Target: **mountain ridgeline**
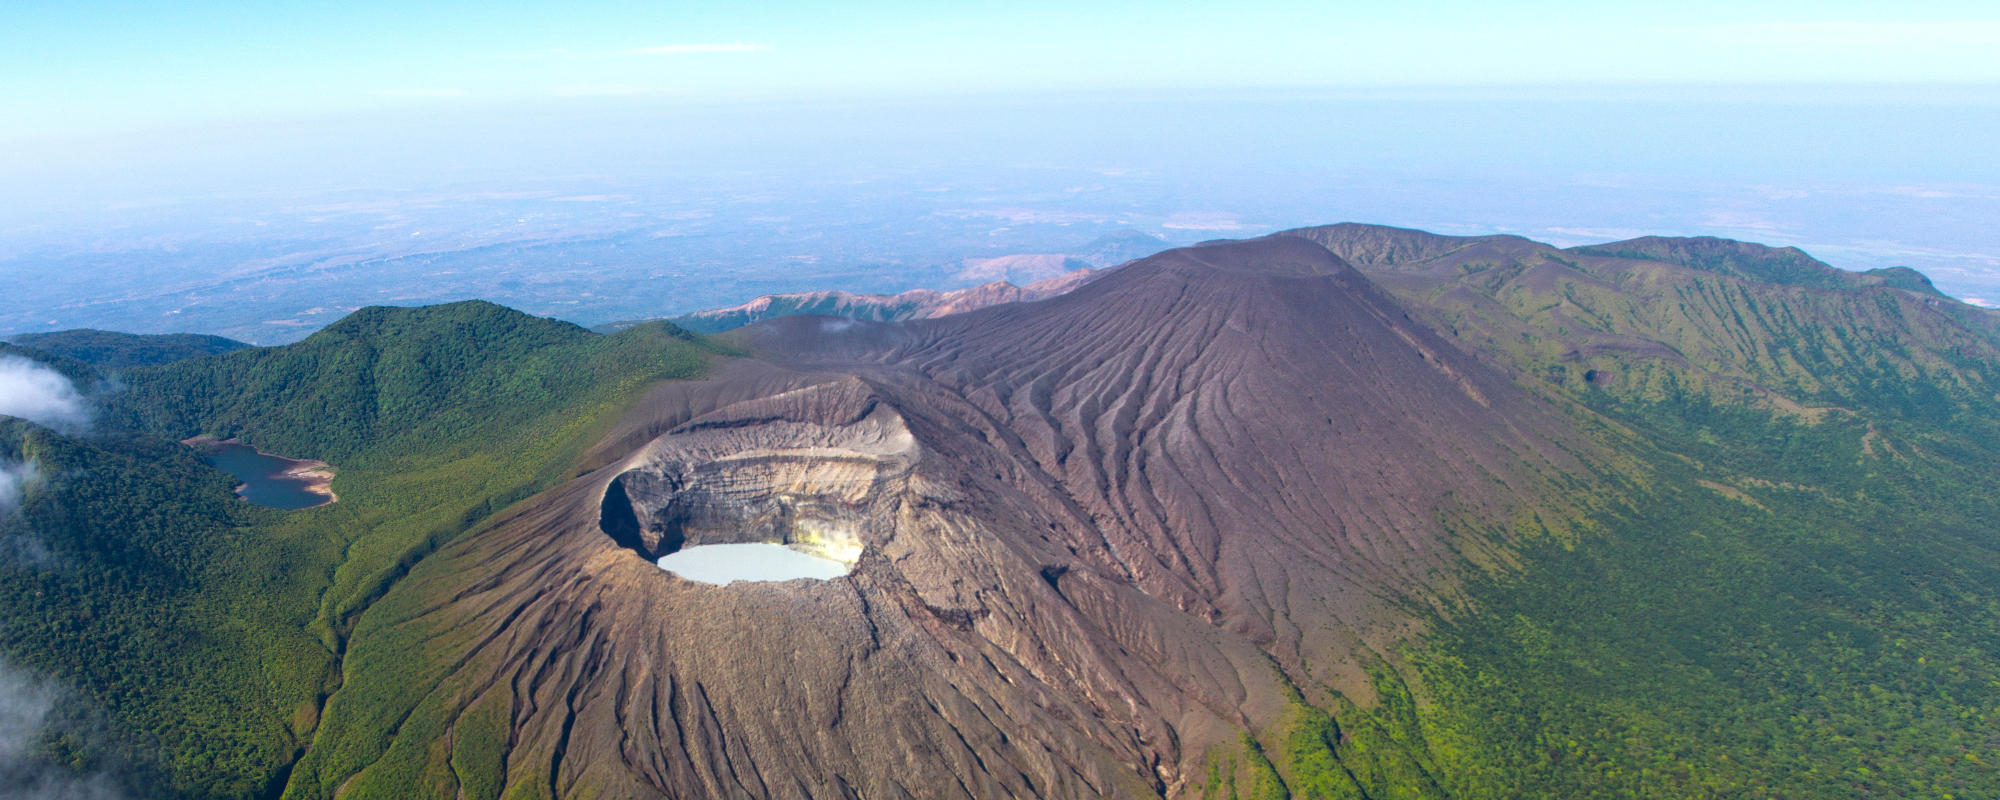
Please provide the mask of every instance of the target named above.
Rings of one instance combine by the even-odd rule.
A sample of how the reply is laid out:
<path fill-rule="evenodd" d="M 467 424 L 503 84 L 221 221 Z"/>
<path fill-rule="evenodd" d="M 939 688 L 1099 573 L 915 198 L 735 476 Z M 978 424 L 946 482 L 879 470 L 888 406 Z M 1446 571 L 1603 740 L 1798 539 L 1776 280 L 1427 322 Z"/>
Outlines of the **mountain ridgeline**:
<path fill-rule="evenodd" d="M 250 347 L 245 343 L 218 336 L 191 334 L 133 334 L 86 329 L 46 333 L 24 334 L 9 337 L 12 344 L 107 369 L 159 365 L 190 358 L 221 354 Z"/>
<path fill-rule="evenodd" d="M 1985 796 L 2000 791 L 1990 717 L 2000 694 L 2000 320 L 1942 295 L 1914 270 L 1838 271 L 1794 249 L 1660 236 L 1564 250 L 1517 237 L 1449 237 L 1379 226 L 1337 225 L 1169 250 L 1030 296 L 917 307 L 831 296 L 793 304 L 849 318 L 731 309 L 745 326 L 710 339 L 662 322 L 601 334 L 482 303 L 362 311 L 297 344 L 143 362 L 78 350 L 21 351 L 85 378 L 109 369 L 95 433 L 69 436 L 17 421 L 0 428 L 0 456 L 40 470 L 2 525 L 9 544 L 0 653 L 66 682 L 120 731 L 115 745 L 37 744 L 78 771 L 120 755 L 129 783 L 176 797 L 1273 797 Z M 176 439 L 226 436 L 338 466 L 339 503 L 288 513 L 240 504 Z M 757 541 L 853 556 L 842 578 L 708 585 L 660 569 L 653 559 L 686 547 Z"/>

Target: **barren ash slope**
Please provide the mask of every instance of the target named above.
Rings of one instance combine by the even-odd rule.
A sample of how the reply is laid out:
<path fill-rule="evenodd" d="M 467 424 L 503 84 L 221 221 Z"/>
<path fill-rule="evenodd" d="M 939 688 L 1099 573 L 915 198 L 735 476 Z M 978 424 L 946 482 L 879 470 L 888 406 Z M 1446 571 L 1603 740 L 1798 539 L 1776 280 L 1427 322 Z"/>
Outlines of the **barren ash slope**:
<path fill-rule="evenodd" d="M 591 454 L 575 479 L 420 563 L 358 625 L 343 684 L 287 796 L 388 796 L 416 786 L 437 795 L 674 796 L 1183 796 L 1277 779 L 1252 736 L 1273 735 L 1304 709 L 1376 704 L 1369 671 L 1426 610 L 1448 605 L 1461 570 L 1506 562 L 1514 532 L 1561 530 L 1602 467 L 1594 446 L 1540 400 L 1430 331 L 1323 246 L 1273 237 L 1177 250 L 1145 259 L 1053 300 L 892 325 L 791 317 L 748 328 L 738 340 L 769 362 L 738 361 L 707 381 L 663 385 Z M 658 569 L 652 559 L 679 546 L 742 541 L 786 542 L 855 558 L 852 575 L 835 580 L 707 586 Z"/>

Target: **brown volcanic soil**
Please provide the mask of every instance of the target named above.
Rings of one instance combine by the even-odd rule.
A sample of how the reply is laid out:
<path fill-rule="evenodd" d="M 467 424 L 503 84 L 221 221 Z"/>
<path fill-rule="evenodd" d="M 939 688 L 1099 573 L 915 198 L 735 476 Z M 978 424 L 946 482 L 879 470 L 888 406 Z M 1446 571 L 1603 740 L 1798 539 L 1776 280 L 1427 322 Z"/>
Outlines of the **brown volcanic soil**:
<path fill-rule="evenodd" d="M 442 738 L 402 736 L 346 785 L 390 784 L 417 763 L 449 794 L 465 765 L 498 758 L 508 782 L 585 796 L 1040 797 L 1184 795 L 1204 781 L 1204 756 L 1278 724 L 1293 686 L 1318 703 L 1337 691 L 1366 704 L 1364 661 L 1411 630 L 1411 610 L 1446 596 L 1464 560 L 1505 561 L 1507 524 L 1549 500 L 1595 460 L 1558 414 L 1434 334 L 1327 249 L 1298 238 L 1271 238 L 1175 250 L 1143 260 L 1056 299 L 897 325 L 789 317 L 746 328 L 741 338 L 772 363 L 737 362 L 710 380 L 661 386 L 592 454 L 573 481 L 421 563 L 362 622 L 356 653 L 400 630 L 428 637 L 418 665 L 398 677 L 355 676 L 329 706 L 397 702 L 396 680 L 434 688 L 404 701 L 412 718 L 444 727 Z M 676 543 L 831 540 L 863 547 L 855 573 L 835 580 L 713 586 L 680 579 L 649 562 Z"/>

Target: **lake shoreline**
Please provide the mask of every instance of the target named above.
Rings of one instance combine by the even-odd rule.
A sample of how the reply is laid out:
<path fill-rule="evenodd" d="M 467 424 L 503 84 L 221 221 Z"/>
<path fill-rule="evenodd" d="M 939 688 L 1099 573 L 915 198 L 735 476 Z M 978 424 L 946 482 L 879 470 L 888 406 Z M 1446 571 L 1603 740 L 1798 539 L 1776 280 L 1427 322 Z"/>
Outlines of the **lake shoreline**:
<path fill-rule="evenodd" d="M 230 445 L 250 448 L 259 455 L 283 462 L 288 466 L 276 476 L 300 482 L 302 492 L 323 496 L 325 500 L 304 508 L 315 508 L 337 502 L 339 498 L 330 486 L 338 468 L 325 462 L 311 459 L 297 459 L 266 452 L 238 439 L 217 439 L 205 436 L 196 436 L 180 442 L 201 452 L 208 452 L 217 446 Z M 237 484 L 235 490 L 239 497 L 248 501 L 243 492 L 250 485 L 246 482 Z"/>

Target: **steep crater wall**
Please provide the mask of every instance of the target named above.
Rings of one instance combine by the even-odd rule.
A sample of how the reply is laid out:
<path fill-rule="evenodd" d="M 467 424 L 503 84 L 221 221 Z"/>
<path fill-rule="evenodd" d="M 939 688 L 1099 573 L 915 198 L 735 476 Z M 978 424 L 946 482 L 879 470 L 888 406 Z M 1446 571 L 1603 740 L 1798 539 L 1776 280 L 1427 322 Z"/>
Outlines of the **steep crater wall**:
<path fill-rule="evenodd" d="M 700 544 L 777 543 L 853 567 L 873 534 L 886 534 L 896 500 L 917 457 L 917 446 L 902 418 L 857 380 L 844 380 L 731 406 L 687 423 L 648 443 L 606 486 L 600 504 L 600 528 L 617 543 L 649 561 Z"/>

